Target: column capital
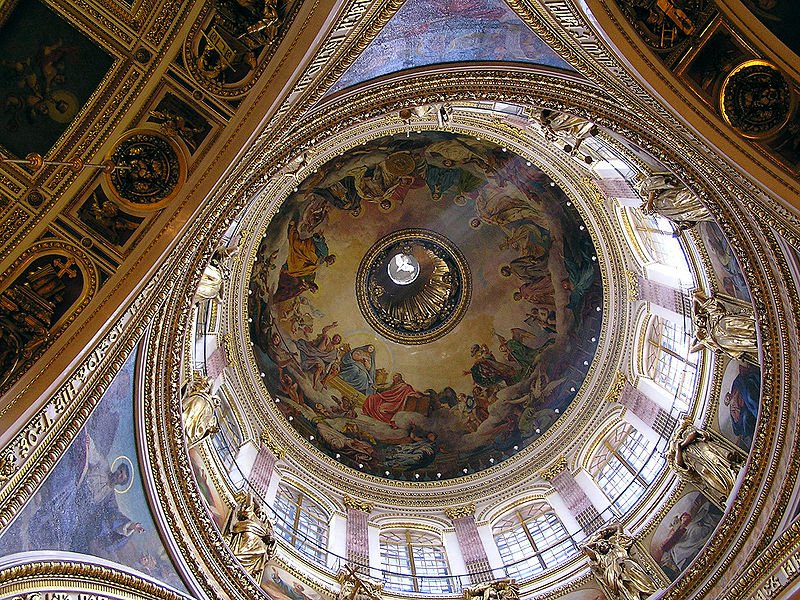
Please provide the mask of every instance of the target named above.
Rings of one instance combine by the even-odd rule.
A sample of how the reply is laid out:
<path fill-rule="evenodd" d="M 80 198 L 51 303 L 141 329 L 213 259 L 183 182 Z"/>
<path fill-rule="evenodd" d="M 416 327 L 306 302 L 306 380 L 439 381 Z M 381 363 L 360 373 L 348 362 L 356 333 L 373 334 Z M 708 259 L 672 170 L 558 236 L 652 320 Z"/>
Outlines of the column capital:
<path fill-rule="evenodd" d="M 474 503 L 452 507 L 448 507 L 444 509 L 445 514 L 452 520 L 466 517 L 473 516 L 475 512 L 476 507 Z"/>
<path fill-rule="evenodd" d="M 625 375 L 621 371 L 617 371 L 606 395 L 604 399 L 608 402 L 619 402 L 626 384 L 627 382 Z"/>
<path fill-rule="evenodd" d="M 275 441 L 268 432 L 265 430 L 261 432 L 260 441 L 262 445 L 268 449 L 275 455 L 277 459 L 281 459 L 285 454 L 285 450 L 279 445 Z"/>
<path fill-rule="evenodd" d="M 626 271 L 627 291 L 629 301 L 633 302 L 641 299 L 640 288 L 640 275 L 632 271 L 628 270 Z"/>
<path fill-rule="evenodd" d="M 347 495 L 345 495 L 343 499 L 344 505 L 348 508 L 366 513 L 370 513 L 374 508 L 374 504 L 363 500 L 357 499 Z"/>
<path fill-rule="evenodd" d="M 552 480 L 554 478 L 559 474 L 567 469 L 567 459 L 562 454 L 554 464 L 549 467 L 544 469 L 539 472 L 539 476 L 548 481 Z"/>

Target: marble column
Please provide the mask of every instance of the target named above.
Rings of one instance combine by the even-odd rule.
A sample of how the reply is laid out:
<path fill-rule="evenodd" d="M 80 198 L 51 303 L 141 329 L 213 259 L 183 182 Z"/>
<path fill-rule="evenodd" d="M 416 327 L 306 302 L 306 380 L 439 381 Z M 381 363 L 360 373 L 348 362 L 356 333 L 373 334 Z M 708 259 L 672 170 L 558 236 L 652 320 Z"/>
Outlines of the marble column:
<path fill-rule="evenodd" d="M 596 187 L 605 197 L 616 199 L 622 206 L 640 206 L 642 203 L 642 199 L 625 178 L 613 177 L 610 173 L 601 179 L 592 181 Z"/>
<path fill-rule="evenodd" d="M 555 465 L 540 472 L 540 476 L 551 484 L 558 494 L 569 512 L 578 523 L 583 531 L 588 535 L 595 531 L 603 522 L 599 512 L 576 479 L 568 468 L 566 459 L 562 457 Z"/>
<path fill-rule="evenodd" d="M 445 509 L 445 513 L 451 520 L 454 526 L 461 554 L 472 583 L 478 583 L 491 580 L 492 576 L 490 571 L 491 567 L 474 518 L 475 504 L 470 504 Z"/>
<path fill-rule="evenodd" d="M 619 373 L 607 397 L 608 401 L 616 401 L 637 417 L 645 425 L 661 437 L 669 438 L 677 425 L 676 419 L 646 394 L 633 386 L 625 380 L 624 375 Z"/>
<path fill-rule="evenodd" d="M 374 507 L 372 503 L 345 496 L 344 503 L 347 510 L 346 545 L 346 557 L 351 566 L 358 566 L 358 571 L 363 575 L 368 575 L 368 568 L 370 555 L 368 518 Z"/>
<path fill-rule="evenodd" d="M 267 498 L 267 493 L 275 466 L 278 460 L 283 457 L 284 451 L 264 432 L 261 437 L 261 444 L 250 472 L 249 481 L 258 493 L 261 498 Z"/>

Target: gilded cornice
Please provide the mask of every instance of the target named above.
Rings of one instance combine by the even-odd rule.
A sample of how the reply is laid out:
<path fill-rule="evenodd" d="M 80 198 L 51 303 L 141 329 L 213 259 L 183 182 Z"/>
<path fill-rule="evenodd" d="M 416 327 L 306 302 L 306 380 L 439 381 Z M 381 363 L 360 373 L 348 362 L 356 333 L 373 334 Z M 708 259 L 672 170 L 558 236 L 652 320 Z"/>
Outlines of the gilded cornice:
<path fill-rule="evenodd" d="M 48 560 L 18 565 L 0 571 L 0 596 L 9 597 L 13 594 L 15 599 L 38 600 L 45 598 L 54 598 L 90 600 L 103 600 L 110 598 L 125 600 L 186 600 L 186 596 L 173 591 L 144 578 L 106 566 L 84 562 Z"/>
<path fill-rule="evenodd" d="M 626 277 L 628 297 L 629 301 L 634 302 L 640 300 L 639 278 L 639 274 L 635 272 L 628 270 L 626 273 Z"/>
<path fill-rule="evenodd" d="M 605 402 L 619 402 L 625 385 L 627 382 L 625 376 L 621 371 L 617 371 L 613 381 L 605 397 Z"/>
<path fill-rule="evenodd" d="M 285 454 L 285 450 L 282 446 L 277 443 L 273 437 L 267 430 L 261 432 L 260 440 L 261 444 L 265 447 L 279 460 L 283 458 Z"/>

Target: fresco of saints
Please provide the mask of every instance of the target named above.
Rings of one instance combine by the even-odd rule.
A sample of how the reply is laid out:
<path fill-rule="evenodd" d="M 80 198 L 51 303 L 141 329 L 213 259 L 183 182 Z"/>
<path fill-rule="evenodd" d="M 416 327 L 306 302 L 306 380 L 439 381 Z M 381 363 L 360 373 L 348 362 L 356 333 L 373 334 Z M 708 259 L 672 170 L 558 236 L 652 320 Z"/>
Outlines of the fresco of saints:
<path fill-rule="evenodd" d="M 371 345 L 364 345 L 348 351 L 342 356 L 339 377 L 358 391 L 367 396 L 375 392 L 375 387 L 376 367 L 374 357 L 375 347 Z"/>
<path fill-rule="evenodd" d="M 438 451 L 437 436 L 435 432 L 428 432 L 425 437 L 421 438 L 412 432 L 411 435 L 412 442 L 388 448 L 386 452 L 385 463 L 389 468 L 406 469 L 413 469 L 423 467 L 432 463 Z"/>
<path fill-rule="evenodd" d="M 723 401 L 724 405 L 729 408 L 732 428 L 737 439 L 737 443 L 743 450 L 751 447 L 758 414 L 761 383 L 761 376 L 759 368 L 748 365 L 741 365 L 739 373 L 733 381 L 730 391 L 725 394 Z"/>
<path fill-rule="evenodd" d="M 470 370 L 464 372 L 464 375 L 472 375 L 473 380 L 476 385 L 486 387 L 491 387 L 499 385 L 502 382 L 509 386 L 517 380 L 517 370 L 510 365 L 497 361 L 494 355 L 485 344 L 474 344 L 471 348 L 470 353 L 472 357 L 475 357 L 475 362 Z"/>
<path fill-rule="evenodd" d="M 661 545 L 661 555 L 660 564 L 672 581 L 689 565 L 708 540 L 722 517 L 720 511 L 699 494 L 697 500 L 691 510 L 674 515 L 669 524 L 669 535 Z"/>
<path fill-rule="evenodd" d="M 312 384 L 315 389 L 324 384 L 329 377 L 335 375 L 334 370 L 337 366 L 339 355 L 339 345 L 341 341 L 341 337 L 338 333 L 329 338 L 328 332 L 339 324 L 334 322 L 323 328 L 320 334 L 312 341 L 301 339 L 295 342 L 300 355 L 301 368 L 312 376 Z"/>
<path fill-rule="evenodd" d="M 289 248 L 287 259 L 281 269 L 279 276 L 278 286 L 273 296 L 273 302 L 277 303 L 292 299 L 307 290 L 316 291 L 317 286 L 314 282 L 317 269 L 323 265 L 332 265 L 335 261 L 335 255 L 329 253 L 328 247 L 324 237 L 321 233 L 314 233 L 310 238 L 302 239 L 294 221 L 290 221 L 287 232 Z"/>
<path fill-rule="evenodd" d="M 396 372 L 393 376 L 392 385 L 384 391 L 369 395 L 366 399 L 362 409 L 363 414 L 383 422 L 393 425 L 395 415 L 403 409 L 406 399 L 410 397 L 417 397 L 419 394 L 412 386 L 404 381 L 402 374 Z"/>

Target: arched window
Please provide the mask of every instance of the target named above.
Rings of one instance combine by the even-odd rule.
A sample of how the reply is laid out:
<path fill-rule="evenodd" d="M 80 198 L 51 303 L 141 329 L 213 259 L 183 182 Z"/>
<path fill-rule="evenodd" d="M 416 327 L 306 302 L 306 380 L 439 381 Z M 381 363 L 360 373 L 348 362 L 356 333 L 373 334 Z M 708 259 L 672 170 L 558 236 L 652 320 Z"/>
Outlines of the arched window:
<path fill-rule="evenodd" d="M 615 429 L 602 443 L 589 465 L 589 471 L 598 485 L 621 515 L 626 514 L 638 501 L 665 465 L 665 460 L 651 442 L 627 423 Z"/>
<path fill-rule="evenodd" d="M 646 365 L 647 375 L 676 399 L 679 409 L 686 410 L 694 394 L 698 373 L 698 354 L 690 352 L 690 334 L 683 326 L 660 317 L 654 317 L 651 322 L 647 340 L 646 355 Z"/>
<path fill-rule="evenodd" d="M 276 520 L 275 528 L 279 536 L 283 538 L 303 554 L 322 566 L 326 563 L 329 522 L 328 515 L 318 504 L 298 490 L 285 485 L 280 484 L 273 507 L 275 512 Z"/>
<path fill-rule="evenodd" d="M 683 248 L 677 238 L 673 237 L 674 229 L 668 219 L 654 215 L 646 215 L 638 208 L 630 208 L 626 210 L 639 242 L 645 254 L 653 261 L 674 269 L 675 275 L 678 283 L 682 281 L 692 283 L 691 272 L 685 256 Z"/>
<path fill-rule="evenodd" d="M 578 549 L 553 509 L 544 501 L 537 501 L 514 510 L 503 517 L 493 526 L 493 534 L 496 545 L 506 567 L 508 575 L 519 580 L 524 580 L 553 567 L 557 566 L 579 553 Z"/>
<path fill-rule="evenodd" d="M 439 535 L 434 533 L 411 529 L 384 531 L 380 536 L 380 551 L 383 570 L 388 571 L 384 575 L 385 589 L 393 591 L 427 593 L 451 593 L 455 591 L 450 577 L 450 572 L 445 550 Z"/>

